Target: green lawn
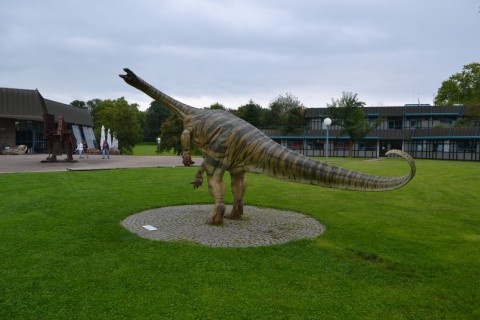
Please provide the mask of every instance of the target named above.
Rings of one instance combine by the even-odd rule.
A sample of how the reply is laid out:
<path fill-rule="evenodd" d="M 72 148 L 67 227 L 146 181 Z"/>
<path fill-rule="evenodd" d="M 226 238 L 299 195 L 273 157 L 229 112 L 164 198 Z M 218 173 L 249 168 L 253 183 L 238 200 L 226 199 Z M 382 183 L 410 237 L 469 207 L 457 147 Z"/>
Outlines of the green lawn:
<path fill-rule="evenodd" d="M 144 142 L 136 145 L 133 149 L 133 155 L 138 156 L 152 156 L 157 155 L 158 146 L 156 143 L 152 142 Z"/>
<path fill-rule="evenodd" d="M 144 142 L 137 144 L 133 149 L 133 155 L 136 156 L 157 156 L 158 145 L 154 142 Z M 169 152 L 163 151 L 162 150 L 161 155 L 176 155 L 174 154 L 173 149 Z"/>
<path fill-rule="evenodd" d="M 140 238 L 121 227 L 121 221 L 131 214 L 155 207 L 212 202 L 205 185 L 194 191 L 191 184 L 197 168 L 169 168 L 74 172 L 1 174 L 0 180 L 0 319 L 360 319 L 480 319 L 480 215 L 479 211 L 480 163 L 418 160 L 416 178 L 402 189 L 381 193 L 350 192 L 284 182 L 259 175 L 248 175 L 247 205 L 293 210 L 311 215 L 327 226 L 323 236 L 267 247 L 245 248 L 212 248 L 186 242 L 156 242 Z M 388 175 L 404 174 L 409 166 L 399 159 L 372 161 L 357 159 L 331 159 L 335 164 L 365 172 Z"/>

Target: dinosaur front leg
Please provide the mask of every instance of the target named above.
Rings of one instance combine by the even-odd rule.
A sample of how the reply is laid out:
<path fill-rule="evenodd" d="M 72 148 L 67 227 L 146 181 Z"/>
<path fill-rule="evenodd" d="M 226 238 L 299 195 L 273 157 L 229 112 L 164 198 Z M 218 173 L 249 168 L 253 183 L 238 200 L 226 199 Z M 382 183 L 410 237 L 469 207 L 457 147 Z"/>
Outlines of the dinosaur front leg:
<path fill-rule="evenodd" d="M 224 195 L 225 191 L 224 184 L 222 177 L 215 177 L 208 175 L 208 185 L 209 191 L 213 197 L 215 202 L 215 206 L 211 215 L 207 223 L 214 225 L 218 225 L 223 223 L 223 218 L 225 211 Z"/>
<path fill-rule="evenodd" d="M 203 183 L 203 173 L 205 172 L 206 168 L 206 163 L 207 162 L 203 161 L 195 176 L 195 178 L 193 182 L 190 183 L 193 184 L 194 189 L 199 188 Z"/>
<path fill-rule="evenodd" d="M 195 163 L 191 158 L 190 149 L 191 131 L 185 128 L 181 136 L 181 142 L 183 150 L 183 157 L 182 155 L 183 160 L 183 164 L 186 166 L 190 166 L 194 164 Z"/>
<path fill-rule="evenodd" d="M 240 173 L 234 174 L 231 173 L 231 185 L 232 191 L 234 198 L 233 208 L 228 218 L 231 219 L 240 219 L 243 214 L 243 205 L 244 207 L 243 197 L 246 191 L 247 185 L 246 179 L 244 173 Z"/>

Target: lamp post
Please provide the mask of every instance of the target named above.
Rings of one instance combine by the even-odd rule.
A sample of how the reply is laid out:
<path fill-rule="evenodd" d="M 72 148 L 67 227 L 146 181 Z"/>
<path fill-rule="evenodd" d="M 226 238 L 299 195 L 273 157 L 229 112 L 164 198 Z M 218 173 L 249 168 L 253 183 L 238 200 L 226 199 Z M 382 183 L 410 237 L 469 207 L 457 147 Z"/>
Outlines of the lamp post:
<path fill-rule="evenodd" d="M 157 139 L 157 156 L 160 152 L 160 147 L 161 139 L 159 136 Z"/>
<path fill-rule="evenodd" d="M 331 125 L 332 121 L 330 118 L 325 118 L 323 123 L 326 127 L 326 140 L 325 153 L 326 163 L 328 163 L 328 159 L 329 141 L 329 126 Z"/>

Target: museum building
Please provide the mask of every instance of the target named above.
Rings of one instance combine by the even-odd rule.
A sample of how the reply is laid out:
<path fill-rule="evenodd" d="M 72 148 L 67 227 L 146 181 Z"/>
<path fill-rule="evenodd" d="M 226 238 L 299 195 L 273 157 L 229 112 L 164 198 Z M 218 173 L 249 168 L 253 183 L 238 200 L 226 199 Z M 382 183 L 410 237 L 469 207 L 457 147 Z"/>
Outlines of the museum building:
<path fill-rule="evenodd" d="M 58 118 L 62 114 L 68 129 L 71 130 L 76 141 L 85 141 L 89 148 L 95 148 L 96 143 L 93 128 L 93 120 L 90 112 L 86 109 L 80 108 L 43 98 L 38 90 L 6 88 L 0 88 L 0 150 L 4 150 L 7 147 L 14 147 L 20 145 L 26 145 L 29 153 L 41 153 L 48 152 L 47 147 L 47 141 L 43 139 L 43 133 L 44 115 L 49 114 L 54 116 L 57 122 Z"/>

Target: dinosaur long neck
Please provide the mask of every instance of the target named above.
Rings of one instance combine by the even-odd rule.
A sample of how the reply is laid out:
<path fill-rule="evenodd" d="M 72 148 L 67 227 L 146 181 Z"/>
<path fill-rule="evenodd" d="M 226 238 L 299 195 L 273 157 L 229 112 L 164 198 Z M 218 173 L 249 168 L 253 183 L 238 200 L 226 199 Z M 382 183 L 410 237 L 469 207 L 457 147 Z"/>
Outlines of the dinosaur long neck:
<path fill-rule="evenodd" d="M 134 86 L 138 89 L 142 91 L 156 101 L 167 107 L 170 110 L 175 113 L 183 119 L 187 116 L 199 110 L 174 99 L 151 85 L 142 79 L 139 78 L 139 82 Z"/>
<path fill-rule="evenodd" d="M 384 177 L 365 174 L 330 165 L 323 162 L 317 161 L 278 145 L 268 146 L 269 152 L 264 152 L 260 159 L 258 166 L 249 171 L 258 172 L 262 172 L 270 176 L 283 180 L 340 189 L 363 191 L 384 191 L 396 189 L 401 187 L 407 183 L 414 177 L 416 169 L 413 159 L 407 154 L 399 150 L 392 150 L 388 153 L 401 155 L 410 164 L 410 173 L 404 176 L 396 177 Z"/>

